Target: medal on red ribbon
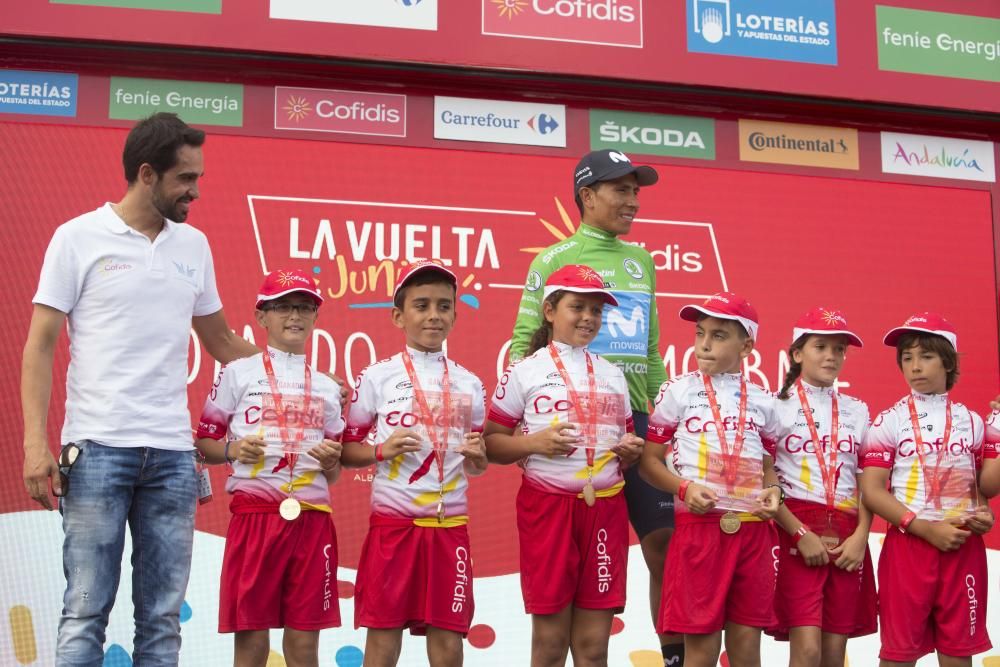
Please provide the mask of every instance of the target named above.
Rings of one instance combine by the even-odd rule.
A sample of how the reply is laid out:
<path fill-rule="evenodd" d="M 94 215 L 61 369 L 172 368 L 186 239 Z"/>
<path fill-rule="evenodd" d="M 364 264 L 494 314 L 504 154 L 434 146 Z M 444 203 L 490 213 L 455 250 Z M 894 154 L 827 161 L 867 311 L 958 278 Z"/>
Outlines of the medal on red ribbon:
<path fill-rule="evenodd" d="M 740 391 L 738 421 L 733 445 L 730 449 L 721 414 L 720 407 L 710 375 L 702 374 L 708 401 L 711 409 L 717 432 L 723 461 L 723 474 L 728 492 L 732 493 L 737 482 L 739 460 L 744 445 L 747 402 L 747 388 L 745 376 L 740 375 Z M 733 534 L 739 531 L 742 523 L 735 512 L 728 511 L 720 518 L 720 529 L 727 534 Z"/>
<path fill-rule="evenodd" d="M 550 343 L 547 349 L 565 385 L 580 425 L 585 428 L 584 439 L 584 446 L 586 461 L 587 482 L 583 489 L 583 498 L 588 506 L 593 506 L 596 501 L 596 493 L 592 481 L 597 441 L 597 390 L 596 381 L 592 359 L 588 351 L 584 349 L 588 386 L 588 406 L 585 412 L 581 399 L 563 362 L 555 345 Z"/>
<path fill-rule="evenodd" d="M 933 468 L 929 468 L 927 464 L 928 453 L 922 437 L 920 424 L 913 395 L 909 394 L 907 401 L 911 420 L 915 449 L 922 469 L 925 485 L 926 504 L 933 504 L 936 509 L 941 510 L 941 477 L 939 473 L 944 454 L 949 445 L 952 427 L 951 404 L 950 396 L 946 399 L 945 414 L 946 412 L 945 427 L 941 446 L 938 450 Z"/>
<path fill-rule="evenodd" d="M 288 427 L 287 415 L 284 409 L 283 397 L 279 389 L 269 351 L 265 350 L 262 355 L 263 363 L 276 409 L 276 415 L 283 447 L 290 474 L 288 498 L 284 499 L 279 506 L 279 514 L 286 520 L 291 521 L 297 518 L 301 512 L 301 504 L 294 496 L 294 470 L 302 440 L 304 436 L 306 421 L 304 415 L 298 428 L 294 435 Z M 310 366 L 304 361 L 304 394 L 303 399 L 304 411 L 307 411 L 311 403 L 311 393 L 312 383 Z"/>
<path fill-rule="evenodd" d="M 434 416 L 407 349 L 402 352 L 403 363 L 413 388 L 414 398 L 417 403 L 421 422 L 424 426 L 432 445 L 434 458 L 437 466 L 439 485 L 439 499 L 437 507 L 437 514 L 438 522 L 443 523 L 445 516 L 444 487 L 444 461 L 448 445 L 448 432 L 451 422 L 450 377 L 447 359 L 442 353 L 441 357 L 444 367 L 441 383 L 441 394 L 442 398 L 441 413 L 441 429 L 438 431 Z"/>
<path fill-rule="evenodd" d="M 814 446 L 816 457 L 819 465 L 824 491 L 827 510 L 827 524 L 820 536 L 821 541 L 828 550 L 832 549 L 839 545 L 841 539 L 833 526 L 833 516 L 836 506 L 836 474 L 839 451 L 839 412 L 838 399 L 836 391 L 832 391 L 832 406 L 830 436 L 831 442 L 828 454 L 824 453 L 818 431 L 806 392 L 799 378 L 795 383 L 799 400 L 802 407 Z"/>

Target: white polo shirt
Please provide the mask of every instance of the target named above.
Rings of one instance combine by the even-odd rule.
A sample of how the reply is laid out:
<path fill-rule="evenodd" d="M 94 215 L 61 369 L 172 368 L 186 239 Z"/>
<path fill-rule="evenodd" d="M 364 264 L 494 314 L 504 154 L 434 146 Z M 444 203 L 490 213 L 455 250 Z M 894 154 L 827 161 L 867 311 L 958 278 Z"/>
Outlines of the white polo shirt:
<path fill-rule="evenodd" d="M 154 241 L 129 227 L 107 205 L 69 221 L 57 228 L 46 252 L 34 303 L 46 305 L 68 314 L 71 359 L 68 367 L 65 418 L 61 439 L 63 443 L 86 439 L 110 446 L 188 450 L 193 448 L 190 416 L 187 406 L 187 360 L 192 316 L 208 315 L 221 310 L 210 249 L 205 234 L 189 226 L 168 220 Z"/>

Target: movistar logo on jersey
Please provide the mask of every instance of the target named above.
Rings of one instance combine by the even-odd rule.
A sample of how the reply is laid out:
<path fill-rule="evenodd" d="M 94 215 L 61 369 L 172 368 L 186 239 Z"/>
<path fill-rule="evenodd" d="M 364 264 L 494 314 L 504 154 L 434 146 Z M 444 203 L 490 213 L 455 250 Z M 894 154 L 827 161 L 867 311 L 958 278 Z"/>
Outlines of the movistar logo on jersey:
<path fill-rule="evenodd" d="M 602 355 L 646 357 L 648 350 L 651 298 L 650 293 L 625 292 L 613 291 L 619 302 L 619 307 L 605 306 L 601 329 L 595 340 L 589 347 L 592 351 Z"/>

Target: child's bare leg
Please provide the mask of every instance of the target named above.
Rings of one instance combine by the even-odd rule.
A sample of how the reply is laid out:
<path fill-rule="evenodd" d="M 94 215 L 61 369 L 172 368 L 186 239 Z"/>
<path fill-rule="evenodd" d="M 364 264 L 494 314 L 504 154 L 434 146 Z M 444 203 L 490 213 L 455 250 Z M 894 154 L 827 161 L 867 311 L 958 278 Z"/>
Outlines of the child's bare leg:
<path fill-rule="evenodd" d="M 789 667 L 820 667 L 823 656 L 823 634 L 818 626 L 800 626 L 791 628 L 789 632 L 789 642 L 790 654 Z M 837 667 L 843 667 L 843 659 Z"/>
<path fill-rule="evenodd" d="M 971 667 L 972 663 L 971 657 L 962 657 L 945 655 L 938 651 L 938 660 L 940 667 Z"/>
<path fill-rule="evenodd" d="M 722 632 L 704 634 L 684 634 L 685 654 L 684 667 L 717 667 L 722 641 Z"/>
<path fill-rule="evenodd" d="M 302 631 L 289 628 L 285 628 L 283 638 L 283 648 L 285 661 L 288 667 L 318 667 L 318 647 L 319 631 Z"/>
<path fill-rule="evenodd" d="M 569 604 L 566 608 L 554 614 L 532 614 L 532 652 L 531 667 L 562 667 L 565 663 L 570 643 L 573 614 L 573 606 Z"/>
<path fill-rule="evenodd" d="M 403 628 L 392 628 L 388 629 L 368 628 L 364 656 L 364 667 L 395 667 L 400 656 Z"/>
<path fill-rule="evenodd" d="M 611 630 L 613 610 L 597 610 L 574 608 L 572 614 L 570 645 L 573 658 L 573 662 L 576 667 L 606 667 L 608 663 L 608 646 Z"/>
<path fill-rule="evenodd" d="M 844 667 L 846 659 L 846 647 L 848 636 L 844 634 L 828 633 L 822 633 L 822 667 Z"/>
<path fill-rule="evenodd" d="M 731 667 L 760 667 L 760 638 L 761 632 L 760 628 L 753 627 L 735 623 L 727 622 L 725 628 L 725 645 Z"/>
<path fill-rule="evenodd" d="M 260 630 L 258 631 L 240 631 L 235 633 L 234 642 L 234 667 L 265 667 L 270 650 L 269 630 Z"/>
<path fill-rule="evenodd" d="M 427 627 L 427 655 L 431 667 L 460 667 L 463 663 L 463 641 L 460 633 L 431 626 Z"/>

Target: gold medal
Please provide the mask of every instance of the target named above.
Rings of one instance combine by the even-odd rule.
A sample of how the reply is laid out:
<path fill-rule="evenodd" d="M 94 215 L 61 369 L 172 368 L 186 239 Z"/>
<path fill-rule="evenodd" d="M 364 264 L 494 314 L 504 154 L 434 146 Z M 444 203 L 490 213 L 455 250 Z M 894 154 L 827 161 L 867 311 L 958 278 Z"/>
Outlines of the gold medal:
<path fill-rule="evenodd" d="M 588 507 L 594 507 L 596 500 L 596 496 L 594 488 L 591 482 L 589 480 L 584 487 L 582 492 L 583 498 Z"/>
<path fill-rule="evenodd" d="M 828 551 L 837 547 L 840 543 L 839 535 L 832 531 L 824 531 L 820 538 L 822 544 Z"/>
<path fill-rule="evenodd" d="M 437 507 L 437 518 L 439 523 L 443 523 L 445 516 L 445 506 L 444 501 L 442 496 L 439 500 Z"/>
<path fill-rule="evenodd" d="M 279 513 L 282 518 L 288 521 L 292 521 L 299 517 L 302 510 L 300 501 L 292 497 L 289 497 L 282 501 L 279 506 Z"/>
<path fill-rule="evenodd" d="M 740 529 L 742 524 L 737 514 L 733 512 L 726 512 L 720 519 L 720 527 L 723 533 L 731 535 L 736 534 Z"/>

